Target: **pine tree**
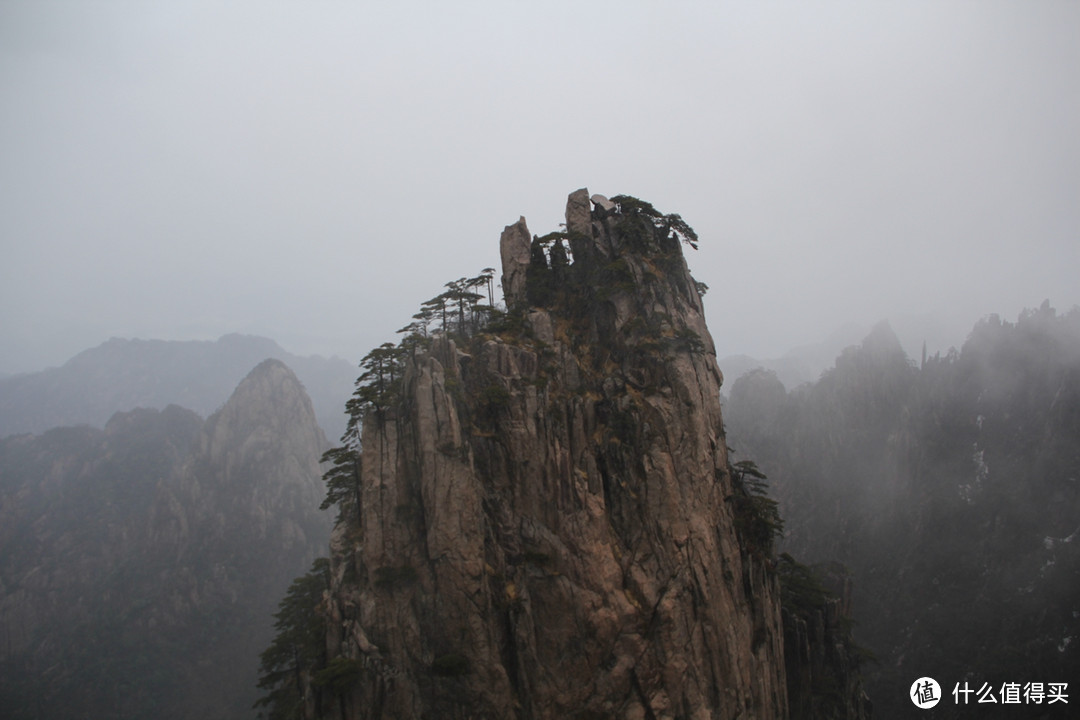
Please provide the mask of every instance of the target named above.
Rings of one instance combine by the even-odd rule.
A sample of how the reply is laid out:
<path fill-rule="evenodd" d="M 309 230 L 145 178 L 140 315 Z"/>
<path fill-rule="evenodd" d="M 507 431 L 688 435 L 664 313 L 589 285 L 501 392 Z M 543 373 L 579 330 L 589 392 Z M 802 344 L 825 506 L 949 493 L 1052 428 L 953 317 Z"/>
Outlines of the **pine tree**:
<path fill-rule="evenodd" d="M 313 705 L 318 710 L 321 699 L 319 689 L 311 684 L 315 673 L 326 666 L 325 638 L 326 630 L 325 616 L 320 611 L 324 591 L 329 589 L 329 561 L 325 558 L 318 558 L 308 573 L 294 580 L 280 603 L 278 612 L 274 615 L 277 634 L 271 644 L 261 655 L 259 688 L 269 692 L 255 703 L 254 708 L 266 710 L 259 715 L 272 720 L 302 720 L 305 716 L 305 706 Z"/>

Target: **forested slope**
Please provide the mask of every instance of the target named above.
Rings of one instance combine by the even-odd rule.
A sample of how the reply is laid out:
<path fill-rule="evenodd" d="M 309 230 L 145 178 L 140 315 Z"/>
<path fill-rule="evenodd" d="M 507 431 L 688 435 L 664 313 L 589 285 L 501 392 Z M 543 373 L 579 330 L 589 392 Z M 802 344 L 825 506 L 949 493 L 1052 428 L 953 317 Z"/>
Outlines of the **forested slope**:
<path fill-rule="evenodd" d="M 788 392 L 770 372 L 753 371 L 735 381 L 725 406 L 729 441 L 740 457 L 754 457 L 768 476 L 786 522 L 785 548 L 811 561 L 842 561 L 855 576 L 856 637 L 878 655 L 879 665 L 869 670 L 871 696 L 882 718 L 912 709 L 905 695 L 914 679 L 928 674 L 940 682 L 954 711 L 965 712 L 950 696 L 955 683 L 967 681 L 976 689 L 987 683 L 999 690 L 1005 682 L 1065 682 L 1080 676 L 1080 360 L 1080 311 L 1060 315 L 1046 303 L 1010 324 L 993 315 L 977 323 L 962 349 L 916 363 L 907 358 L 887 325 L 878 326 L 860 346 L 846 350 L 818 382 Z M 985 716 L 988 705 L 970 705 L 965 711 Z"/>

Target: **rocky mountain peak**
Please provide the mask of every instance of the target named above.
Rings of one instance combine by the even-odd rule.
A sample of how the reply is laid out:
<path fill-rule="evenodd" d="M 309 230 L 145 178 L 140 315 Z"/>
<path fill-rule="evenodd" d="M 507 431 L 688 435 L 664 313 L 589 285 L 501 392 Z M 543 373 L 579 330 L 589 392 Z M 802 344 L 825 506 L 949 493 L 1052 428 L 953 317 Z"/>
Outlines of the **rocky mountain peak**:
<path fill-rule="evenodd" d="M 224 406 L 208 419 L 204 439 L 208 456 L 215 461 L 220 460 L 224 452 L 235 452 L 244 457 L 258 449 L 280 451 L 294 450 L 298 448 L 324 448 L 327 443 L 316 421 L 312 403 L 299 380 L 290 368 L 279 360 L 270 358 L 260 363 L 242 380 Z"/>
<path fill-rule="evenodd" d="M 332 542 L 332 587 L 327 608 L 329 657 L 341 673 L 336 702 L 326 704 L 322 717 L 564 718 L 785 717 L 787 708 L 778 584 L 768 569 L 769 527 L 753 546 L 741 531 L 761 517 L 744 517 L 732 499 L 738 492 L 725 445 L 719 400 L 720 376 L 696 283 L 688 272 L 681 245 L 698 241 L 686 222 L 627 195 L 594 204 L 584 188 L 568 197 L 566 231 L 530 239 L 523 219 L 504 230 L 501 245 L 508 314 L 471 334 L 448 332 L 411 344 L 396 391 L 378 394 L 398 401 L 365 414 L 353 512 L 343 513 Z"/>
<path fill-rule="evenodd" d="M 253 367 L 267 357 L 284 361 L 303 381 L 324 432 L 336 438 L 344 428 L 340 404 L 351 389 L 355 366 L 341 358 L 301 357 L 288 353 L 271 339 L 248 335 L 230 334 L 213 341 L 181 341 L 114 339 L 80 353 L 61 367 L 0 379 L 0 436 L 26 432 L 39 433 L 53 427 L 85 423 L 102 428 L 113 414 L 138 407 L 162 409 L 173 403 L 206 417 L 221 407 Z"/>
<path fill-rule="evenodd" d="M 860 347 L 862 352 L 879 359 L 885 359 L 906 358 L 901 342 L 889 322 L 884 320 L 876 324 L 863 340 Z"/>

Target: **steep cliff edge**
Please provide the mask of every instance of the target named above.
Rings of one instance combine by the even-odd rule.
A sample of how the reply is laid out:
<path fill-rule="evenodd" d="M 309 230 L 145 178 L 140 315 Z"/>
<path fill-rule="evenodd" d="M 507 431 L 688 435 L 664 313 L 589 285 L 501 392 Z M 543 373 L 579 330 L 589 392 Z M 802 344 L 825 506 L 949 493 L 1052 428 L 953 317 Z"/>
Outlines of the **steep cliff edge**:
<path fill-rule="evenodd" d="M 583 189 L 568 198 L 566 231 L 531 240 L 523 219 L 502 234 L 503 286 L 509 311 L 472 334 L 446 332 L 412 344 L 388 403 L 366 403 L 357 489 L 332 537 L 332 588 L 328 596 L 329 655 L 342 660 L 329 715 L 350 718 L 778 718 L 787 716 L 779 585 L 765 552 L 755 552 L 737 530 L 731 499 L 735 493 L 718 399 L 721 380 L 697 285 L 687 270 L 679 241 L 697 241 L 686 223 L 633 198 L 591 199 Z"/>

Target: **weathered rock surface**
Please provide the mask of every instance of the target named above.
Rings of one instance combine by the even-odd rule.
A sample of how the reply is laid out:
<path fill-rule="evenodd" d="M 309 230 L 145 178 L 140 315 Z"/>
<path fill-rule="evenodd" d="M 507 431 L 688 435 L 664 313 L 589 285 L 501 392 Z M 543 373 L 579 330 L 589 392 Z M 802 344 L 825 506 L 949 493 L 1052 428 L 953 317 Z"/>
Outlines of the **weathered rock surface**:
<path fill-rule="evenodd" d="M 590 198 L 593 204 L 606 212 L 614 211 L 616 208 L 615 204 L 605 196 L 599 194 L 595 194 Z"/>
<path fill-rule="evenodd" d="M 365 418 L 359 524 L 339 524 L 332 539 L 333 588 L 328 599 L 330 655 L 352 658 L 363 671 L 341 693 L 337 716 L 348 718 L 781 718 L 789 715 L 778 582 L 765 559 L 741 544 L 729 501 L 733 489 L 719 401 L 721 378 L 698 291 L 665 218 L 636 212 L 593 211 L 585 189 L 570 195 L 565 218 L 574 262 L 567 268 L 532 257 L 529 282 L 551 284 L 510 328 L 453 341 L 444 337 L 409 360 L 397 406 Z M 503 233 L 503 283 L 511 309 L 528 294 L 522 283 L 522 220 Z"/>
<path fill-rule="evenodd" d="M 565 213 L 567 233 L 579 234 L 586 239 L 591 237 L 592 217 L 590 198 L 587 189 L 583 188 L 569 194 Z"/>
<path fill-rule="evenodd" d="M 0 440 L 0 715 L 6 718 L 75 717 L 252 718 L 259 653 L 269 642 L 277 600 L 289 583 L 321 553 L 329 536 L 329 517 L 317 510 L 323 493 L 318 460 L 326 445 L 308 398 L 295 375 L 280 361 L 267 360 L 250 372 L 220 411 L 204 422 L 193 412 L 174 406 L 115 414 L 103 431 L 91 427 L 59 428 L 38 436 L 24 435 Z"/>
<path fill-rule="evenodd" d="M 505 228 L 500 239 L 500 252 L 503 271 L 501 280 L 505 301 L 508 307 L 516 307 L 525 300 L 525 286 L 527 269 L 529 265 L 531 236 L 526 225 L 525 218 L 521 217 L 517 222 Z"/>

